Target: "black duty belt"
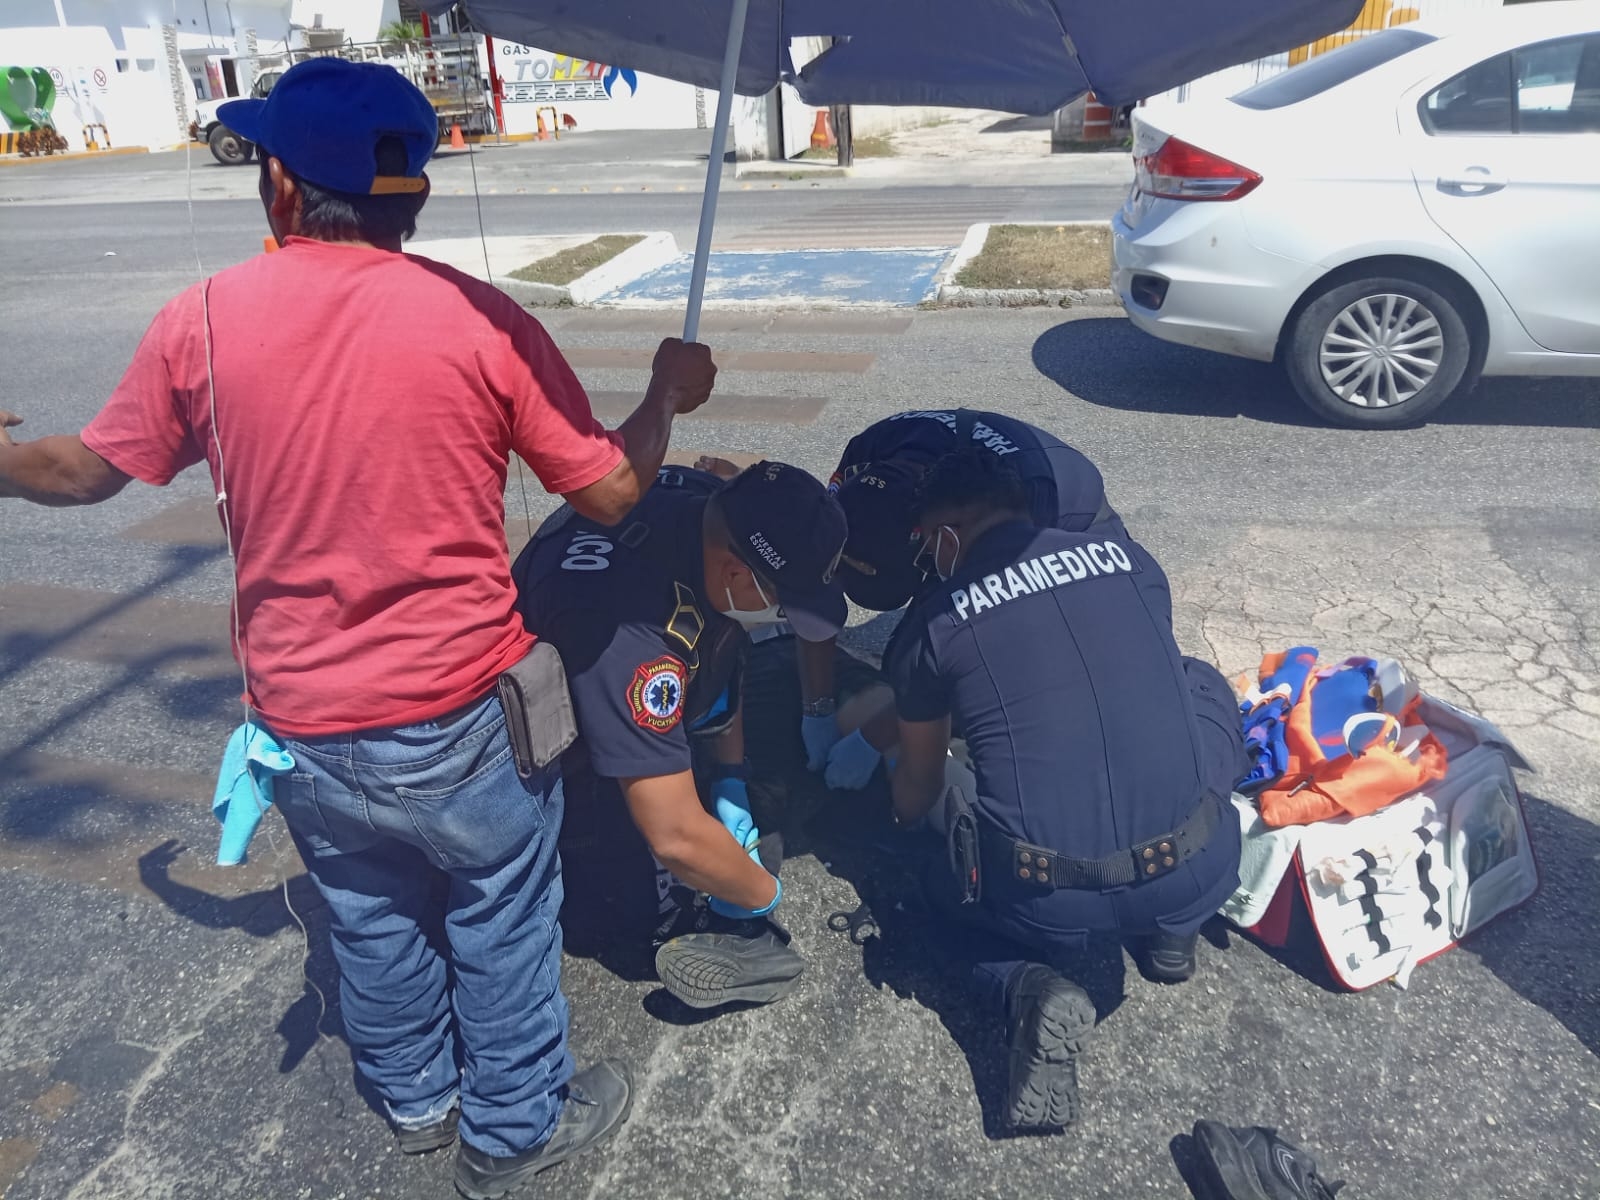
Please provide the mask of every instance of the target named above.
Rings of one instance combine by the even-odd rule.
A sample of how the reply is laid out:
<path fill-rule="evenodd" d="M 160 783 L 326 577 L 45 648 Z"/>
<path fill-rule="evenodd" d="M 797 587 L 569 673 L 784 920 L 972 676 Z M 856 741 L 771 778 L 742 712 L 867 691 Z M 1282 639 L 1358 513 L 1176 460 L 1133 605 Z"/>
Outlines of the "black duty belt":
<path fill-rule="evenodd" d="M 1007 837 L 986 823 L 980 823 L 989 853 L 985 855 L 985 872 L 1005 866 L 1003 874 L 1015 883 L 1046 892 L 1064 888 L 1097 890 L 1132 885 L 1164 876 L 1204 847 L 1230 808 L 1226 801 L 1209 792 L 1182 825 L 1168 833 L 1098 859 L 1073 858 L 1050 849 Z"/>

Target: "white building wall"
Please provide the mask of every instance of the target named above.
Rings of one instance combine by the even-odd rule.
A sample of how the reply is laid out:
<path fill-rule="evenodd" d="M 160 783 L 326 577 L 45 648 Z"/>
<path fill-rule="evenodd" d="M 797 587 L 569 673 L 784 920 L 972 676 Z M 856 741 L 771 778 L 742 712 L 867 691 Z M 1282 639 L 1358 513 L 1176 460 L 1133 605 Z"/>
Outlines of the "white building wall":
<path fill-rule="evenodd" d="M 60 0 L 60 13 L 54 0 L 0 0 L 0 66 L 46 67 L 56 81 L 58 96 L 52 112 L 57 128 L 72 149 L 83 149 L 89 125 L 105 125 L 105 132 L 93 134 L 102 145 L 107 134 L 113 146 L 165 147 L 179 142 L 197 101 L 226 94 L 219 58 L 247 55 L 247 37 L 252 32 L 261 55 L 285 47 L 296 24 L 344 29 L 346 41 L 374 41 L 381 26 L 398 18 L 398 0 L 209 0 L 97 0 Z M 179 114 L 162 27 L 174 26 L 184 79 L 180 94 L 187 113 Z M 248 71 L 239 71 L 239 90 L 249 89 Z"/>
<path fill-rule="evenodd" d="M 494 38 L 493 54 L 502 89 L 502 104 L 507 134 L 533 133 L 537 128 L 538 110 L 552 105 L 560 116 L 571 116 L 579 131 L 626 129 L 691 129 L 708 127 L 715 115 L 717 93 L 647 74 L 554 53 Z"/>

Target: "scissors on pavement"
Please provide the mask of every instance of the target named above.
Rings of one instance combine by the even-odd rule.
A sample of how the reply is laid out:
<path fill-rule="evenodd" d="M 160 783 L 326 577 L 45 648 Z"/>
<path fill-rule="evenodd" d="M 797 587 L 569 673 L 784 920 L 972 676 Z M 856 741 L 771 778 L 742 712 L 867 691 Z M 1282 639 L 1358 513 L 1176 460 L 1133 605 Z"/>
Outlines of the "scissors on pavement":
<path fill-rule="evenodd" d="M 854 911 L 839 910 L 832 913 L 827 919 L 827 926 L 831 931 L 848 934 L 852 943 L 859 946 L 864 945 L 868 939 L 880 937 L 880 930 L 868 904 L 863 901 Z"/>

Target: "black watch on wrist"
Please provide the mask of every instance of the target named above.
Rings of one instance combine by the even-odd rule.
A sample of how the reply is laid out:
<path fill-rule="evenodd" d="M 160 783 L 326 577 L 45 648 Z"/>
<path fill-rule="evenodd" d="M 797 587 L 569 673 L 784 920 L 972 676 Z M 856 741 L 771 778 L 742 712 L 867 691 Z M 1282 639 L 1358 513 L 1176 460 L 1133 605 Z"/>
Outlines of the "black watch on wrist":
<path fill-rule="evenodd" d="M 823 716 L 831 716 L 835 714 L 837 706 L 834 697 L 823 697 L 812 701 L 804 702 L 802 706 L 803 715 L 810 717 Z"/>

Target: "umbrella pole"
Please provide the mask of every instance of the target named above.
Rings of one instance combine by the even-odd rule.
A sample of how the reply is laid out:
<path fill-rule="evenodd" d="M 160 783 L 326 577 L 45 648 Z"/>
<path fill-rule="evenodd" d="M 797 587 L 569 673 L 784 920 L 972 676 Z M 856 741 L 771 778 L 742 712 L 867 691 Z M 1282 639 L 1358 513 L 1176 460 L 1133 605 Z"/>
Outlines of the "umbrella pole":
<path fill-rule="evenodd" d="M 748 0 L 731 0 L 728 35 L 723 63 L 705 186 L 696 241 L 684 328 L 683 340 L 690 343 L 697 340 L 712 238 L 738 67 L 745 28 Z"/>

